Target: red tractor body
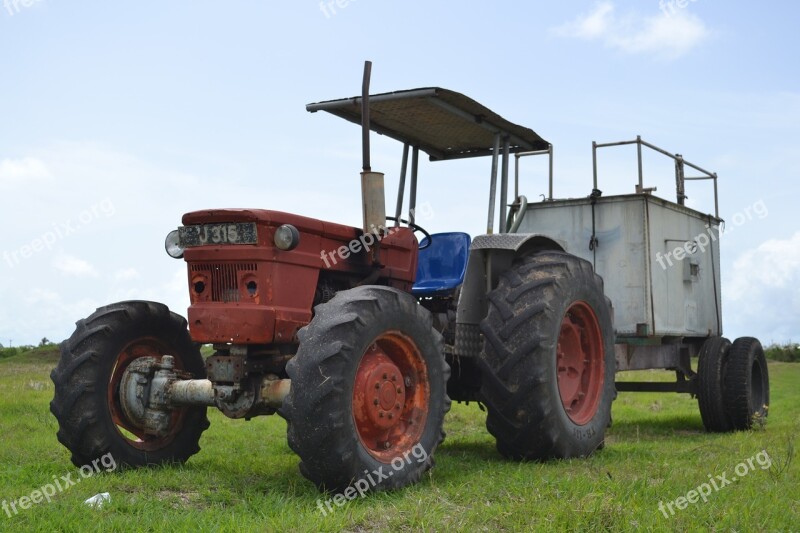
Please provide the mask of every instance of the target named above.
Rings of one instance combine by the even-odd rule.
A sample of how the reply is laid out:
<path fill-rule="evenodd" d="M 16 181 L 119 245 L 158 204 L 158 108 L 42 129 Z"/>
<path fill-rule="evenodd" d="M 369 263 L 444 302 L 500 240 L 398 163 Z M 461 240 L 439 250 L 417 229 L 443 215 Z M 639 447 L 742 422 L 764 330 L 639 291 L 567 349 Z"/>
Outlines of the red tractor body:
<path fill-rule="evenodd" d="M 217 232 L 216 238 L 209 232 L 205 244 L 187 248 L 184 257 L 188 267 L 188 281 L 191 304 L 188 310 L 188 321 L 194 342 L 213 344 L 297 344 L 296 332 L 311 321 L 313 305 L 327 300 L 325 292 L 354 287 L 367 278 L 377 277 L 384 284 L 408 292 L 413 284 L 417 266 L 417 240 L 409 228 L 392 228 L 377 247 L 381 268 L 375 275 L 372 260 L 378 237 L 363 232 L 358 228 L 277 211 L 254 209 L 217 209 L 191 212 L 183 216 L 184 227 L 209 228 Z M 238 223 L 255 224 L 256 243 L 248 244 L 226 244 L 225 229 Z M 295 249 L 282 251 L 274 242 L 277 228 L 289 224 L 298 230 L 299 238 Z"/>

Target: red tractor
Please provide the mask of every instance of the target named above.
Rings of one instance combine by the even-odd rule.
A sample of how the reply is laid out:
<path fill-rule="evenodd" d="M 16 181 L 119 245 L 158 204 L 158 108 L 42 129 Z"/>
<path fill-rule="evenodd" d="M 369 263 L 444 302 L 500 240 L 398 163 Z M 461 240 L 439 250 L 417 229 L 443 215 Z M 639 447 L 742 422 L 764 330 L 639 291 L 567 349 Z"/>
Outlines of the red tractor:
<path fill-rule="evenodd" d="M 538 233 L 518 233 L 527 202 L 519 195 L 507 215 L 509 154 L 552 153 L 550 145 L 532 130 L 513 124 L 462 94 L 434 87 L 368 96 L 368 67 L 362 97 L 309 104 L 308 111 L 326 111 L 363 125 L 364 169 L 361 175 L 364 216 L 362 229 L 287 213 L 255 209 L 212 209 L 184 214 L 181 227 L 167 236 L 166 252 L 187 262 L 190 303 L 187 321 L 157 302 L 131 301 L 107 305 L 78 323 L 75 333 L 63 343 L 61 359 L 52 374 L 56 395 L 50 406 L 59 423 L 58 440 L 71 451 L 73 464 L 83 465 L 110 452 L 118 463 L 135 466 L 185 461 L 198 450 L 201 433 L 209 426 L 205 410 L 214 406 L 229 418 L 247 418 L 278 413 L 288 421 L 288 445 L 301 457 L 300 472 L 322 489 L 342 489 L 373 473 L 372 489 L 393 489 L 413 483 L 432 466 L 434 452 L 443 439 L 442 425 L 451 400 L 483 402 L 488 409 L 487 425 L 503 455 L 523 460 L 587 456 L 602 445 L 615 391 L 615 338 L 611 304 L 591 261 L 566 251 L 563 241 Z M 419 150 L 436 160 L 492 156 L 488 233 L 472 239 L 465 233 L 428 234 L 415 220 Z M 370 171 L 369 129 L 405 143 L 395 216 L 386 218 L 382 174 Z M 705 400 L 727 430 L 733 422 L 741 426 L 768 401 L 768 387 L 759 383 L 744 391 L 751 396 L 735 400 L 741 416 L 733 421 L 719 398 Z M 676 351 L 674 340 L 651 367 L 668 367 L 696 382 L 684 363 L 691 350 Z M 402 219 L 409 154 L 411 161 L 408 219 Z M 493 231 L 499 172 L 501 232 Z M 721 361 L 731 345 L 715 340 L 714 361 Z M 747 374 L 766 379 L 766 365 L 752 370 L 737 363 Z M 749 345 L 751 361 L 761 364 L 760 346 Z M 215 354 L 203 360 L 199 345 L 213 344 Z M 703 339 L 683 343 L 697 353 Z M 705 378 L 721 390 L 720 379 Z"/>

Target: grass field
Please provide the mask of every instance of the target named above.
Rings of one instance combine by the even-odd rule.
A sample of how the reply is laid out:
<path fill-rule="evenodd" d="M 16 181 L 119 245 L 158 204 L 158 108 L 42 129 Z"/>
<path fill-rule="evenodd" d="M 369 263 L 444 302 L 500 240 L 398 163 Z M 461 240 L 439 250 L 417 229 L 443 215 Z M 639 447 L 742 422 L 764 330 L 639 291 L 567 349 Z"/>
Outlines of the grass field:
<path fill-rule="evenodd" d="M 800 529 L 800 470 L 795 451 L 800 423 L 800 364 L 770 363 L 772 405 L 766 429 L 732 434 L 704 433 L 695 400 L 683 395 L 621 393 L 615 403 L 606 448 L 590 458 L 541 464 L 508 462 L 498 455 L 484 425 L 484 414 L 475 406 L 454 405 L 446 423 L 447 438 L 436 454 L 437 466 L 421 483 L 399 492 L 367 495 L 323 516 L 317 502 L 324 497 L 298 473 L 297 459 L 286 445 L 285 422 L 278 417 L 232 422 L 216 412 L 210 412 L 211 426 L 201 440 L 202 451 L 184 466 L 103 473 L 87 478 L 51 498 L 17 514 L 0 511 L 0 531 L 156 531 L 167 530 L 190 531 L 462 531 L 583 530 L 681 530 L 764 531 Z M 66 474 L 81 477 L 55 436 L 56 422 L 47 409 L 54 390 L 48 376 L 58 356 L 52 348 L 0 360 L 0 499 L 11 503 Z M 682 510 L 673 505 L 671 514 L 666 505 L 710 480 L 738 479 Z M 83 505 L 84 500 L 100 492 L 110 492 L 112 501 L 98 510 Z M 644 372 L 649 380 L 667 379 L 666 373 Z"/>

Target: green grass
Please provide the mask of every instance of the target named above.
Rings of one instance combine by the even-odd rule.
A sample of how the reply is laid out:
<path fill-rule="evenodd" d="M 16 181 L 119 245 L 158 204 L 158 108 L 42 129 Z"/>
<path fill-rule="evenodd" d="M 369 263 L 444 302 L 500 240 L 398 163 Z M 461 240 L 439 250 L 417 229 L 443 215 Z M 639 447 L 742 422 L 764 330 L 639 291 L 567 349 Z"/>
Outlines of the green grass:
<path fill-rule="evenodd" d="M 215 411 L 210 413 L 212 424 L 201 440 L 202 451 L 183 466 L 121 471 L 95 476 L 11 518 L 0 510 L 0 531 L 228 530 L 233 531 L 416 531 L 625 530 L 708 530 L 731 531 L 796 530 L 800 527 L 800 476 L 794 441 L 800 427 L 800 364 L 770 363 L 772 402 L 768 424 L 764 430 L 727 434 L 704 433 L 695 401 L 686 395 L 621 393 L 613 407 L 614 424 L 607 434 L 607 447 L 589 459 L 544 463 L 515 463 L 500 458 L 484 425 L 484 414 L 475 406 L 454 405 L 446 421 L 447 439 L 436 454 L 437 467 L 419 484 L 398 492 L 376 494 L 355 500 L 323 517 L 316 502 L 323 497 L 298 473 L 297 459 L 286 445 L 284 420 L 270 416 L 246 422 L 229 420 Z M 57 355 L 51 347 L 0 360 L 0 499 L 16 500 L 58 477 L 78 471 L 70 464 L 68 452 L 55 440 L 56 424 L 47 407 L 54 391 L 48 376 Z M 739 480 L 667 519 L 659 510 L 658 502 L 674 500 L 716 475 L 733 476 L 736 465 L 759 453 L 766 449 L 774 464 L 765 471 L 758 466 Z M 109 492 L 113 500 L 101 509 L 90 509 L 81 502 L 99 492 Z M 639 372 L 647 379 L 666 379 L 666 372 Z"/>

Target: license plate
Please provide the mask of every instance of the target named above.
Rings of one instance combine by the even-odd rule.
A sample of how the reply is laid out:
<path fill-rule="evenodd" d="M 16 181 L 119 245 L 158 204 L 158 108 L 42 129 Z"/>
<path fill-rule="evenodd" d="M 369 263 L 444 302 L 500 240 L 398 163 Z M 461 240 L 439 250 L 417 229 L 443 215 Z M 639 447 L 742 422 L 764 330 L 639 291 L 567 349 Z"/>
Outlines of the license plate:
<path fill-rule="evenodd" d="M 179 240 L 182 247 L 192 247 L 208 245 L 216 245 L 225 244 L 229 245 L 252 244 L 257 244 L 257 232 L 255 223 L 218 223 L 214 224 L 207 224 L 179 227 Z"/>

